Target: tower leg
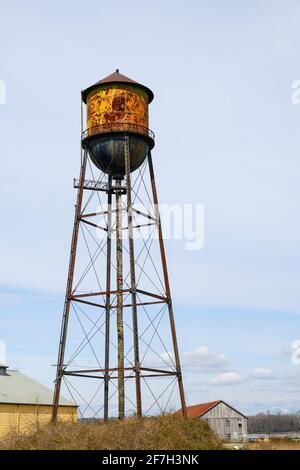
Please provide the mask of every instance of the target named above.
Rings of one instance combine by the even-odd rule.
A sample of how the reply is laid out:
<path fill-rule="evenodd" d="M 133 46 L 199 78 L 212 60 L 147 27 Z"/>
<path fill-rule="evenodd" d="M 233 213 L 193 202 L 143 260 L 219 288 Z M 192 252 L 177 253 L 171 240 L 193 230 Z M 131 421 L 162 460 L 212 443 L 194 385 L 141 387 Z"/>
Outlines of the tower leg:
<path fill-rule="evenodd" d="M 161 258 L 163 269 L 163 273 L 166 292 L 167 297 L 168 301 L 168 310 L 170 322 L 173 345 L 177 375 L 181 405 L 182 414 L 185 418 L 187 416 L 184 389 L 181 369 L 179 353 L 176 333 L 173 309 L 171 297 L 170 286 L 165 253 L 164 242 L 162 232 L 160 214 L 158 206 L 158 199 L 155 180 L 151 151 L 148 155 L 148 160 L 151 183 L 156 218 L 158 230 Z"/>
<path fill-rule="evenodd" d="M 108 192 L 107 203 L 108 207 L 107 230 L 107 244 L 106 277 L 106 308 L 105 331 L 105 363 L 104 386 L 104 420 L 107 421 L 108 419 L 109 393 L 109 361 L 110 339 L 110 316 L 111 308 L 110 304 L 111 276 L 111 247 L 112 217 L 112 191 L 111 187 L 112 179 L 113 178 L 109 177 L 108 182 Z"/>
<path fill-rule="evenodd" d="M 129 137 L 125 135 L 125 165 L 127 205 L 128 229 L 129 246 L 130 266 L 131 293 L 132 305 L 133 329 L 134 354 L 135 370 L 136 394 L 136 412 L 138 417 L 142 417 L 141 389 L 140 370 L 139 345 L 138 325 L 137 314 L 136 285 L 135 266 L 134 243 L 133 237 L 132 214 L 131 182 L 130 169 L 129 141 Z"/>
<path fill-rule="evenodd" d="M 116 191 L 115 189 L 116 197 L 116 258 L 117 280 L 117 336 L 118 358 L 118 413 L 119 419 L 123 419 L 125 414 L 125 399 L 124 376 L 124 343 L 123 320 L 123 261 L 122 230 L 122 207 L 121 203 L 122 195 L 121 182 L 118 178 L 116 181 Z"/>
<path fill-rule="evenodd" d="M 81 169 L 80 173 L 79 186 L 77 194 L 77 199 L 75 209 L 75 213 L 73 233 L 71 244 L 71 249 L 68 274 L 66 293 L 63 316 L 62 322 L 58 356 L 56 376 L 52 412 L 52 422 L 56 423 L 57 419 L 58 410 L 62 377 L 63 373 L 65 349 L 68 325 L 70 310 L 70 306 L 73 284 L 75 261 L 77 248 L 79 228 L 81 210 L 82 206 L 82 202 L 87 159 L 87 153 L 85 150 L 81 165 Z"/>

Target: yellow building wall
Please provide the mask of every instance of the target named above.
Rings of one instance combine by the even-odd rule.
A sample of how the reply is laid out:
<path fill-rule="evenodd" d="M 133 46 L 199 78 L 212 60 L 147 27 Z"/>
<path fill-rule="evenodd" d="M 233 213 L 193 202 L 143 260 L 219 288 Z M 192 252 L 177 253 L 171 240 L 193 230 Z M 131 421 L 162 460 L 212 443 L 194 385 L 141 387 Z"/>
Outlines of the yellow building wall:
<path fill-rule="evenodd" d="M 12 405 L 6 404 L 4 405 L 0 405 L 0 437 L 2 437 L 14 429 L 16 429 L 18 425 L 17 405 Z"/>
<path fill-rule="evenodd" d="M 15 432 L 20 433 L 29 432 L 37 425 L 45 425 L 51 421 L 52 406 L 48 405 L 28 405 L 6 404 L 0 404 L 0 438 L 11 432 Z M 66 421 L 77 422 L 77 410 L 75 406 L 60 406 L 58 410 L 58 420 L 66 422 Z"/>
<path fill-rule="evenodd" d="M 88 129 L 99 126 L 108 127 L 113 124 L 115 129 L 119 124 L 132 125 L 137 125 L 148 129 L 148 99 L 147 95 L 144 91 L 136 89 L 132 86 L 128 87 L 120 85 L 111 85 L 105 88 L 101 88 L 97 89 L 88 96 L 87 103 L 87 125 Z M 93 129 L 91 129 L 89 135 L 93 135 Z M 97 132 L 96 127 L 94 132 Z"/>

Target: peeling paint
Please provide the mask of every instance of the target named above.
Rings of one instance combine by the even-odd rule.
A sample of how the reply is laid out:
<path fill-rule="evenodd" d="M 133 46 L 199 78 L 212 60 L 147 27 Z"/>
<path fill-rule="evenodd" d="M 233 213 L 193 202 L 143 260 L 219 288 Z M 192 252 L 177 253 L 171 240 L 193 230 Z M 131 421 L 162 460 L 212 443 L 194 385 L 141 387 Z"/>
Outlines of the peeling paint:
<path fill-rule="evenodd" d="M 140 133 L 146 133 L 148 126 L 148 98 L 145 92 L 133 86 L 117 85 L 112 84 L 105 87 L 102 86 L 90 93 L 87 99 L 87 126 L 89 130 L 89 136 L 99 132 L 98 126 L 102 126 L 105 132 L 105 125 L 109 127 L 112 123 L 114 126 L 114 130 L 118 130 L 122 131 L 128 125 L 132 125 L 141 126 Z M 145 127 L 145 132 L 141 129 Z M 95 132 L 92 131 L 94 127 Z"/>

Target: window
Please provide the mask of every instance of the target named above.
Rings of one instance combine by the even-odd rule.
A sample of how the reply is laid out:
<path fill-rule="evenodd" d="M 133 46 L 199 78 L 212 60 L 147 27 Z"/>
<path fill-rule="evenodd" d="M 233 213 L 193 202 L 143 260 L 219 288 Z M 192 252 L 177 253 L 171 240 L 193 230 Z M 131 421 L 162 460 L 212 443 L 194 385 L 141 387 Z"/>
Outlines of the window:
<path fill-rule="evenodd" d="M 226 439 L 229 440 L 231 439 L 231 434 L 229 433 L 226 434 Z"/>

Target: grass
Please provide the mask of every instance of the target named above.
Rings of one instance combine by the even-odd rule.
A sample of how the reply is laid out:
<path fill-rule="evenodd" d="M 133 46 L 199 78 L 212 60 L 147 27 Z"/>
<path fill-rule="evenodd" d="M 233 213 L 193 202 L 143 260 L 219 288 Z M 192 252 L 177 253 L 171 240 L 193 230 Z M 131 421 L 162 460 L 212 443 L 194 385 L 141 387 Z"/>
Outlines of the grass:
<path fill-rule="evenodd" d="M 221 441 L 213 432 L 205 421 L 195 418 L 186 419 L 175 415 L 165 415 L 157 417 L 140 419 L 133 417 L 123 421 L 113 420 L 107 423 L 99 422 L 59 423 L 55 426 L 49 424 L 43 427 L 36 425 L 29 433 L 18 435 L 12 433 L 0 442 L 0 450 L 78 450 L 185 450 L 219 450 L 223 448 Z"/>
<path fill-rule="evenodd" d="M 249 443 L 246 447 L 250 450 L 300 450 L 300 441 L 291 439 L 289 438 L 270 438 L 272 439 L 268 439 L 261 441 L 260 441 L 253 443 Z"/>

